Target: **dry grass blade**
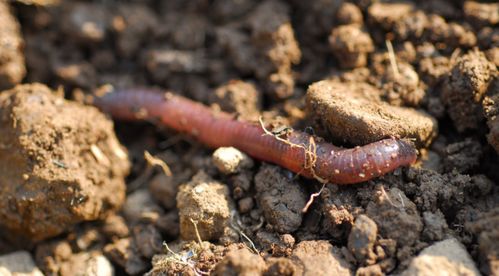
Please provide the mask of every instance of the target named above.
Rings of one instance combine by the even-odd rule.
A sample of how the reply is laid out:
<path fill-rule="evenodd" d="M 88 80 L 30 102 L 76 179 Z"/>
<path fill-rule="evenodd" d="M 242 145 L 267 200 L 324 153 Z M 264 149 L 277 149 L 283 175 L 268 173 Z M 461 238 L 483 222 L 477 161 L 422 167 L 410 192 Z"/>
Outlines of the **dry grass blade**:
<path fill-rule="evenodd" d="M 167 164 L 162 160 L 151 155 L 149 152 L 145 151 L 144 153 L 144 157 L 148 163 L 149 164 L 153 166 L 160 166 L 165 174 L 165 175 L 170 176 L 172 176 L 172 174 L 171 170 Z"/>

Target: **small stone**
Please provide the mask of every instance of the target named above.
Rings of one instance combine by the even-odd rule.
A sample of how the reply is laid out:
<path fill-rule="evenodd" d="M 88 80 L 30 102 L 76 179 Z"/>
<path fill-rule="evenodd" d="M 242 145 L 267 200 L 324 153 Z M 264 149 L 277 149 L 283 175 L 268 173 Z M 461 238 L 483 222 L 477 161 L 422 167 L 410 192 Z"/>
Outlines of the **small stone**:
<path fill-rule="evenodd" d="M 348 248 L 350 251 L 361 264 L 373 264 L 375 260 L 376 256 L 373 250 L 374 244 L 376 242 L 377 232 L 377 227 L 376 223 L 367 216 L 363 215 L 359 215 L 356 220 L 348 238 Z"/>
<path fill-rule="evenodd" d="M 253 160 L 248 156 L 244 153 L 233 147 L 221 147 L 214 151 L 212 156 L 214 164 L 218 169 L 222 173 L 227 175 L 236 173 L 242 171 L 240 170 L 251 168 L 253 165 Z"/>
<path fill-rule="evenodd" d="M 224 228 L 229 225 L 230 215 L 230 210 L 234 208 L 230 199 L 229 190 L 227 186 L 210 178 L 203 170 L 193 176 L 191 181 L 180 186 L 177 196 L 177 207 L 179 211 L 180 229 L 180 236 L 186 240 L 197 240 L 196 228 L 202 240 L 215 240 L 221 237 L 224 233 Z"/>
<path fill-rule="evenodd" d="M 452 238 L 434 244 L 431 246 L 426 248 L 416 257 L 412 260 L 408 268 L 401 274 L 402 276 L 419 275 L 474 275 L 478 276 L 480 274 L 470 256 L 462 244 L 454 238 Z"/>
<path fill-rule="evenodd" d="M 36 265 L 32 257 L 29 252 L 25 251 L 17 251 L 12 253 L 3 255 L 0 256 L 0 275 L 5 276 L 43 276 L 43 274 L 40 270 Z"/>

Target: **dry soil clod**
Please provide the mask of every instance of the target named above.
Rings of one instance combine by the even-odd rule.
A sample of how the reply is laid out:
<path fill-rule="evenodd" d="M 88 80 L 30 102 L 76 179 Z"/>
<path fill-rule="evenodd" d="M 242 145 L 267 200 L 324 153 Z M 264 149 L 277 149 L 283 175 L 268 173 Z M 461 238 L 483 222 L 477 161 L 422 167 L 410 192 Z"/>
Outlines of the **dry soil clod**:
<path fill-rule="evenodd" d="M 496 66 L 487 60 L 483 53 L 475 49 L 458 58 L 455 65 L 451 70 L 444 82 L 441 94 L 442 101 L 446 106 L 449 114 L 459 132 L 478 129 L 480 124 L 484 119 L 481 104 L 489 85 L 493 79 L 498 73 Z"/>
<path fill-rule="evenodd" d="M 229 191 L 226 185 L 213 180 L 205 173 L 201 171 L 193 177 L 190 182 L 180 186 L 177 196 L 177 208 L 179 209 L 180 229 L 180 234 L 183 239 L 188 240 L 194 240 L 198 239 L 197 231 L 202 240 L 215 240 L 220 238 L 224 233 L 225 228 L 230 225 L 230 210 L 235 208 L 229 196 Z M 197 222 L 193 224 L 192 220 Z"/>
<path fill-rule="evenodd" d="M 450 275 L 463 275 L 476 276 L 480 275 L 476 267 L 469 254 L 461 243 L 454 238 L 451 238 L 434 244 L 431 246 L 426 248 L 416 257 L 412 260 L 408 269 L 401 274 L 402 276 L 419 275 L 430 275 L 444 273 Z"/>
<path fill-rule="evenodd" d="M 0 90 L 9 88 L 21 82 L 26 73 L 25 60 L 22 50 L 24 43 L 21 33 L 20 26 L 18 22 L 11 11 L 8 1 L 4 0 L 0 0 L 0 77 Z"/>
<path fill-rule="evenodd" d="M 368 54 L 374 51 L 374 45 L 372 40 L 368 33 L 360 26 L 356 24 L 352 24 L 350 25 L 344 25 L 334 28 L 329 38 L 329 43 L 332 50 L 333 54 L 339 62 L 340 67 L 345 68 L 357 68 L 366 66 Z"/>
<path fill-rule="evenodd" d="M 118 153 L 116 147 L 120 147 L 114 132 L 112 122 L 96 109 L 65 100 L 57 96 L 45 86 L 40 84 L 21 85 L 0 94 L 0 144 L 7 147 L 0 147 L 0 199 L 0 215 L 3 226 L 20 236 L 24 236 L 33 240 L 40 240 L 57 235 L 82 221 L 99 219 L 116 210 L 123 204 L 125 195 L 124 177 L 128 172 L 130 164 L 122 148 Z M 99 162 L 92 151 L 92 147 L 98 147 L 100 152 L 110 162 L 106 163 Z"/>
<path fill-rule="evenodd" d="M 351 82 L 342 82 L 330 80 L 313 83 L 308 89 L 306 97 L 308 110 L 313 120 L 326 130 L 335 140 L 344 141 L 357 145 L 362 145 L 389 137 L 401 137 L 415 139 L 416 146 L 423 147 L 429 145 L 437 134 L 437 123 L 435 119 L 426 113 L 410 108 L 391 106 L 381 100 L 377 89 L 365 83 L 358 84 Z"/>

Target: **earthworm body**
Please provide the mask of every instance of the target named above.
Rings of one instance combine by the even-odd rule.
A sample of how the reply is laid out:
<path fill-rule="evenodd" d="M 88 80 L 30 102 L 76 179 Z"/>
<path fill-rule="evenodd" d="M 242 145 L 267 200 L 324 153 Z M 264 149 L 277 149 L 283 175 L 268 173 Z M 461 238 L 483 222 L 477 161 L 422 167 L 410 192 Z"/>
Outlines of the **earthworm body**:
<path fill-rule="evenodd" d="M 232 146 L 259 160 L 270 162 L 279 165 L 303 176 L 316 179 L 324 183 L 329 182 L 337 184 L 349 184 L 363 182 L 390 172 L 399 167 L 409 165 L 416 160 L 416 151 L 412 144 L 404 140 L 393 138 L 386 139 L 363 146 L 349 149 L 341 148 L 325 142 L 320 138 L 298 131 L 291 131 L 282 136 L 278 136 L 269 132 L 263 125 L 234 119 L 233 115 L 223 112 L 215 112 L 208 107 L 183 97 L 168 92 L 164 93 L 153 89 L 130 89 L 107 93 L 100 97 L 95 98 L 94 103 L 97 107 L 118 119 L 127 120 L 148 119 L 157 120 L 166 126 L 178 131 L 189 134 L 208 147 L 214 148 Z"/>

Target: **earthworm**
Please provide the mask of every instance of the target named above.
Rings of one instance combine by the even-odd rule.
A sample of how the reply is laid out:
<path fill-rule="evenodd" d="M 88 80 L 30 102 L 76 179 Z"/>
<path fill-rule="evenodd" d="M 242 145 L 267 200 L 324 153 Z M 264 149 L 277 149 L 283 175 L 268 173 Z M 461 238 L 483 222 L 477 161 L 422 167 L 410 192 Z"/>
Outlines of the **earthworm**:
<path fill-rule="evenodd" d="M 347 149 L 335 146 L 318 137 L 302 132 L 293 130 L 285 132 L 285 136 L 278 136 L 265 129 L 263 122 L 259 124 L 235 119 L 233 115 L 220 111 L 215 111 L 204 105 L 174 94 L 153 89 L 129 89 L 110 92 L 94 99 L 94 105 L 118 119 L 127 120 L 135 120 L 140 119 L 157 120 L 164 125 L 180 132 L 189 134 L 208 147 L 214 148 L 232 146 L 257 159 L 279 165 L 302 176 L 336 184 L 350 184 L 363 182 L 390 172 L 401 166 L 407 166 L 415 161 L 417 153 L 411 142 L 401 139 L 389 138 L 359 147 Z"/>

